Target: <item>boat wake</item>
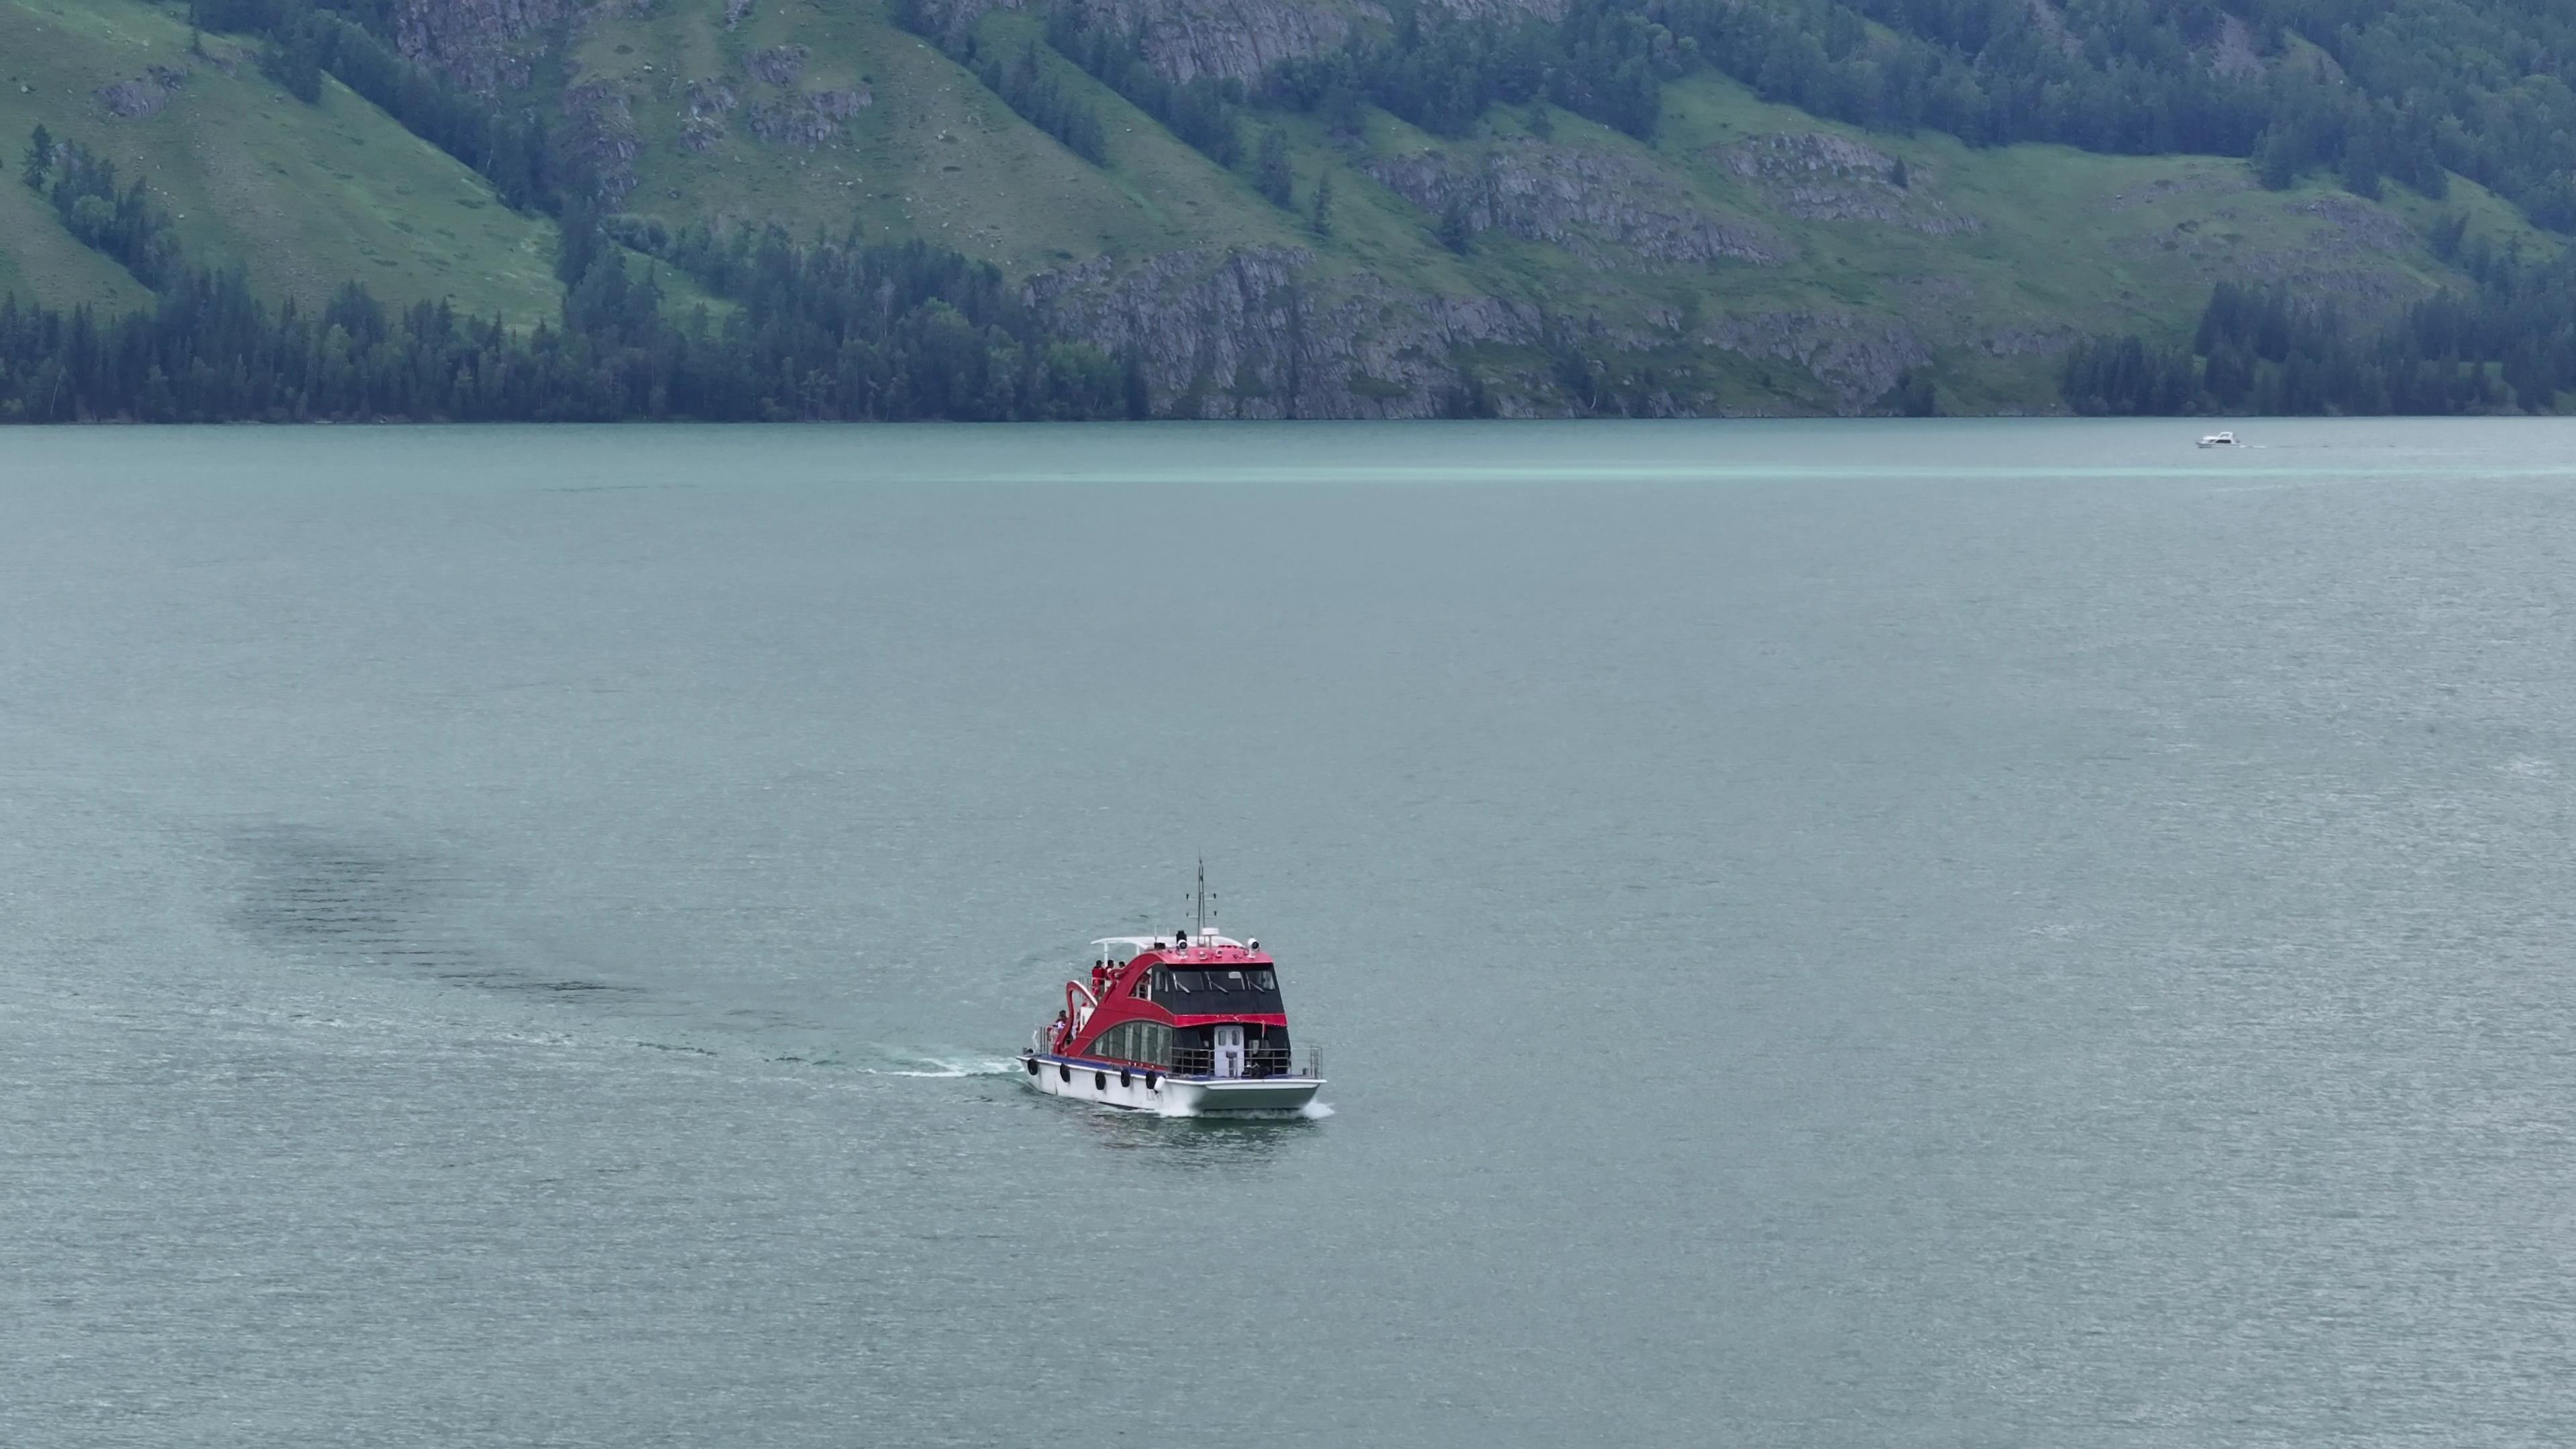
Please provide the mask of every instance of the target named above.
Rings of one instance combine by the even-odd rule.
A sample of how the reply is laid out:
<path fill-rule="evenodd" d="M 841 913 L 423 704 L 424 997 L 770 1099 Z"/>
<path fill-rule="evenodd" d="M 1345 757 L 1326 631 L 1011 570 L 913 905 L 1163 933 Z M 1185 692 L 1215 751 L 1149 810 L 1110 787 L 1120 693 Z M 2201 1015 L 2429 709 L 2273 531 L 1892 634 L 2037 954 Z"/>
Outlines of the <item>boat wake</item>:
<path fill-rule="evenodd" d="M 1020 1068 L 1016 1059 L 1005 1057 L 952 1060 L 937 1058 L 918 1058 L 917 1064 L 897 1067 L 860 1067 L 861 1071 L 871 1075 L 927 1079 L 957 1079 L 1010 1074 Z"/>

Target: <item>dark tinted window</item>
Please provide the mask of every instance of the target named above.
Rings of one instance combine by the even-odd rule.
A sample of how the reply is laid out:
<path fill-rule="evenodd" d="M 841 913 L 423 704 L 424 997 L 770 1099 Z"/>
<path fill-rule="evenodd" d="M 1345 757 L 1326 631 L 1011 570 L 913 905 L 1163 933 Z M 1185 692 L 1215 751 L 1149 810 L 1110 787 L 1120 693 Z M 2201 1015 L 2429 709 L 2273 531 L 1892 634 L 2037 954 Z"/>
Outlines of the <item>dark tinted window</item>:
<path fill-rule="evenodd" d="M 1088 1056 L 1132 1062 L 1168 1069 L 1172 1058 L 1172 1029 L 1163 1023 L 1138 1021 L 1123 1023 L 1104 1032 L 1090 1048 Z"/>
<path fill-rule="evenodd" d="M 1163 968 L 1155 969 L 1154 996 L 1159 1005 L 1178 1015 L 1239 1014 L 1284 1014 L 1284 1004 L 1274 970 L 1267 968 Z"/>

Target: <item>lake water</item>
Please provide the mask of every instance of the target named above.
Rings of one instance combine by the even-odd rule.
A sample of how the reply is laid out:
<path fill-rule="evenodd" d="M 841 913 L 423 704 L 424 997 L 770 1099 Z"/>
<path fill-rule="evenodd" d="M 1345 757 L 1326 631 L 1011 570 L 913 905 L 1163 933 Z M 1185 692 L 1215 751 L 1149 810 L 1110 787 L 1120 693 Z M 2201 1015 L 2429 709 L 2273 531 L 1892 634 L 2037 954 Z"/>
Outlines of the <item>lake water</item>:
<path fill-rule="evenodd" d="M 2576 1416 L 2576 426 L 2544 422 L 2247 423 L 2250 450 L 2201 453 L 2193 422 L 1110 425 L 1075 429 L 0 431 L 0 1442 L 12 1445 L 2279 1445 L 2564 1443 Z M 1036 1097 L 1008 1068 L 1092 935 L 1174 926 L 1202 852 L 1226 928 L 1275 949 L 1301 1038 L 1323 1045 L 1332 1116 L 1252 1127 L 1129 1118 Z"/>

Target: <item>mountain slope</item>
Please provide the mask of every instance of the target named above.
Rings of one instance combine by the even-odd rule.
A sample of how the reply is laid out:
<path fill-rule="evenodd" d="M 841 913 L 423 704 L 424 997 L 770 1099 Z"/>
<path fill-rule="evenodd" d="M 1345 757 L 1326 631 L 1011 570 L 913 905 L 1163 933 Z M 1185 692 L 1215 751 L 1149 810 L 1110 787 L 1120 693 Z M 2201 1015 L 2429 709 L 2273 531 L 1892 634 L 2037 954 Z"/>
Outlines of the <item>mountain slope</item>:
<path fill-rule="evenodd" d="M 211 37 L 192 55 L 184 11 L 126 0 L 0 0 L 0 129 L 11 174 L 0 253 L 0 282 L 49 302 L 132 302 L 140 291 L 68 239 L 16 179 L 25 138 L 37 124 L 110 157 L 126 179 L 147 178 L 191 255 L 207 262 L 244 264 L 264 291 L 317 303 L 342 281 L 361 280 L 392 302 L 450 298 L 470 313 L 533 320 L 557 311 L 553 226 L 501 206 L 481 179 L 331 81 L 315 106 L 299 104 L 259 72 L 241 42 Z M 101 92 L 131 85 L 119 102 L 136 115 L 119 115 Z"/>
<path fill-rule="evenodd" d="M 1757 100 L 1743 84 L 1707 70 L 1661 87 L 1662 120 L 1651 145 L 1552 107 L 1490 110 L 1462 136 L 1434 137 L 1376 109 L 1354 135 L 1294 111 L 1249 111 L 1243 125 L 1287 137 L 1296 209 L 1282 209 L 1046 48 L 1037 16 L 1011 9 L 953 18 L 941 35 L 955 56 L 1011 59 L 1033 48 L 1043 70 L 1105 123 L 1107 164 L 1095 166 L 1036 130 L 964 66 L 863 0 L 756 8 L 728 30 L 722 0 L 599 18 L 571 40 L 568 69 L 586 95 L 623 96 L 634 121 L 620 204 L 675 225 L 708 215 L 926 237 L 1026 275 L 1068 273 L 1082 330 L 1106 346 L 1145 345 L 1164 402 L 1213 413 L 1429 411 L 1454 376 L 1447 354 L 1473 348 L 1505 392 L 1541 409 L 1559 400 L 1542 313 L 1602 350 L 1656 358 L 1647 407 L 1866 409 L 1908 367 L 1923 367 L 1957 407 L 2046 407 L 2052 358 L 2079 334 L 2119 330 L 2178 337 L 2217 280 L 2278 281 L 2367 310 L 2394 307 L 2458 277 L 2426 251 L 2421 232 L 2437 207 L 2396 187 L 2370 202 L 2317 179 L 2267 192 L 2240 160 L 2102 155 L 2037 144 L 1977 149 L 1937 132 L 1889 138 Z M 1249 4 L 1189 11 L 1169 70 L 1245 68 L 1298 6 Z M 2548 245 L 2509 209 L 2464 182 L 2441 205 L 2501 240 Z M 755 124 L 836 92 L 865 98 L 845 124 L 789 135 Z M 1337 351 L 1292 336 L 1295 308 L 1318 305 L 1362 330 Z M 1332 234 L 1316 236 L 1302 214 L 1322 177 L 1333 184 Z M 1450 208 L 1466 213 L 1465 256 L 1437 239 Z M 1214 260 L 1230 252 L 1257 258 L 1228 272 Z M 1116 278 L 1142 272 L 1155 286 L 1118 288 Z"/>
<path fill-rule="evenodd" d="M 2439 202 L 2392 184 L 2370 200 L 2313 171 L 2273 191 L 2238 157 L 2090 153 L 2055 145 L 1972 146 L 1942 131 L 1877 132 L 1767 101 L 1718 66 L 1672 63 L 1619 131 L 1546 100 L 1448 112 L 1438 135 L 1373 105 L 1235 104 L 1243 160 L 1223 166 L 1052 47 L 1041 12 L 842 0 L 457 4 L 444 0 L 350 0 L 347 10 L 505 115 L 537 114 L 620 235 L 650 247 L 699 225 L 920 240 L 1001 266 L 1056 330 L 1134 360 L 1156 411 L 1198 416 L 1411 416 L 1442 411 L 1848 412 L 1880 409 L 1901 379 L 1961 410 L 2053 410 L 2056 358 L 2081 336 L 2117 332 L 2181 341 L 2216 282 L 2277 283 L 2368 316 L 2464 281 L 2426 243 L 2441 218 L 2538 256 L 2555 248 L 2510 206 L 2455 177 Z M 315 300 L 352 278 L 394 301 L 449 296 L 467 311 L 529 321 L 555 312 L 555 224 L 501 207 L 490 185 L 330 79 L 313 106 L 296 103 L 249 62 L 253 39 L 212 37 L 193 55 L 182 9 L 137 0 L 0 0 L 0 137 L 42 121 L 152 178 L 196 257 L 242 260 L 265 290 Z M 1273 0 L 1120 0 L 1154 85 L 1254 81 L 1387 25 L 1374 8 Z M 132 279 L 70 241 L 33 196 L 14 185 L 0 203 L 0 287 L 51 303 L 139 301 Z M 1097 163 L 1030 122 L 981 78 L 1014 68 L 1048 98 L 1098 123 Z M 2294 36 L 2265 55 L 2241 35 L 2241 56 L 2214 40 L 2208 66 L 2308 66 Z M 1895 44 L 1890 0 L 1848 45 Z M 2099 17 L 2040 6 L 2027 13 L 2070 28 Z"/>

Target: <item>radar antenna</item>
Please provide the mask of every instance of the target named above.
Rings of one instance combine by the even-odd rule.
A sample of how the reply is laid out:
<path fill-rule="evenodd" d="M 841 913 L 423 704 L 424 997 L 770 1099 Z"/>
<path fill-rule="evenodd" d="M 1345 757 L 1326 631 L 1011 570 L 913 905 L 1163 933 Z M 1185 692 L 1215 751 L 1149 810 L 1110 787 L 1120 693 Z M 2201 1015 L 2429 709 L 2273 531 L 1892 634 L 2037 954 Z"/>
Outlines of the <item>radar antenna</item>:
<path fill-rule="evenodd" d="M 1195 935 L 1202 938 L 1206 935 L 1208 914 L 1208 896 L 1205 879 L 1204 856 L 1198 858 L 1197 875 L 1196 904 L 1197 925 Z"/>

